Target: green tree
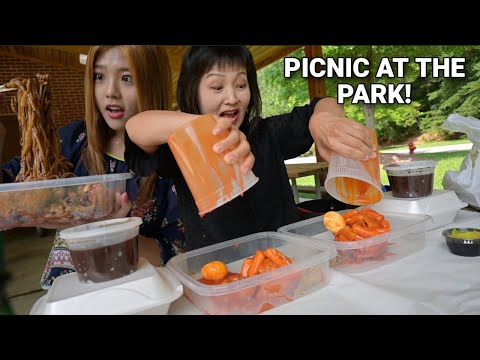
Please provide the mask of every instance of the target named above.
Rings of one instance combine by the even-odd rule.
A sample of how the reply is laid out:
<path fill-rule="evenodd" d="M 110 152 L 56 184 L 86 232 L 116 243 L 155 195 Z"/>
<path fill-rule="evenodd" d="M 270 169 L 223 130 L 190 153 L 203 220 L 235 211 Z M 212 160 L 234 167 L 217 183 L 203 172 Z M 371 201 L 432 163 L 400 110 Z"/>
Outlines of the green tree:
<path fill-rule="evenodd" d="M 326 79 L 327 95 L 337 97 L 338 84 L 349 84 L 355 88 L 360 84 L 365 84 L 368 89 L 372 83 L 385 84 L 411 84 L 411 104 L 351 104 L 351 98 L 346 101 L 344 105 L 347 116 L 376 128 L 380 142 L 397 142 L 424 131 L 441 131 L 439 127 L 450 113 L 456 112 L 466 116 L 480 117 L 480 46 L 378 46 L 374 45 L 356 46 L 323 46 L 324 58 L 332 58 L 337 61 L 341 58 L 368 58 L 370 65 L 370 73 L 368 78 L 346 78 L 334 77 Z M 284 63 L 282 59 L 259 71 L 259 81 L 263 102 L 263 115 L 268 116 L 290 111 L 292 107 L 308 103 L 308 82 L 298 71 L 289 79 L 285 79 L 283 75 Z M 428 77 L 420 78 L 420 65 L 413 60 L 418 57 L 436 57 L 443 61 L 445 57 L 465 57 L 467 61 L 465 67 L 466 78 L 446 78 L 442 76 L 434 79 L 431 74 L 431 66 L 428 67 Z M 402 77 L 389 78 L 385 77 L 375 78 L 382 58 L 405 57 L 409 59 Z M 299 58 L 305 57 L 304 50 L 300 49 L 290 55 Z M 396 63 L 390 62 L 395 74 L 398 74 Z"/>

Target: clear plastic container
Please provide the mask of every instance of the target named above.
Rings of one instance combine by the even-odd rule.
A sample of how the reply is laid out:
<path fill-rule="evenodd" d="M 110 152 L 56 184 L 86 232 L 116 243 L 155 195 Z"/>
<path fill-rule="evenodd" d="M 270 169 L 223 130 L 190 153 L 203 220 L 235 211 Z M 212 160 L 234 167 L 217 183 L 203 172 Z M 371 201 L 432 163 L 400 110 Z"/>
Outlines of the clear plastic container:
<path fill-rule="evenodd" d="M 369 159 L 365 161 L 361 161 L 333 154 L 330 160 L 327 175 L 325 182 L 325 189 L 332 197 L 344 203 L 352 205 L 368 205 L 373 204 L 381 200 L 383 196 L 382 185 L 380 179 L 380 169 L 377 136 L 373 129 L 369 129 L 374 145 L 375 143 L 377 156 Z"/>
<path fill-rule="evenodd" d="M 241 174 L 239 163 L 227 164 L 223 158 L 225 154 L 218 154 L 213 151 L 213 146 L 225 137 L 213 135 L 213 129 L 216 125 L 216 119 L 211 115 L 203 115 L 180 127 L 169 137 L 168 143 L 183 175 L 194 198 L 200 215 L 208 213 L 241 195 L 259 181 L 251 170 L 245 175 Z"/>
<path fill-rule="evenodd" d="M 324 287 L 330 281 L 329 266 L 329 260 L 334 257 L 336 253 L 333 245 L 326 242 L 313 242 L 307 239 L 289 234 L 282 234 L 274 232 L 266 232 L 253 234 L 206 247 L 175 256 L 165 265 L 183 285 L 185 294 L 199 309 L 208 314 L 257 314 L 291 301 Z M 231 272 L 239 273 L 244 259 L 253 256 L 258 248 L 262 251 L 270 247 L 275 248 L 294 260 L 292 264 L 226 284 L 214 285 L 206 285 L 196 280 L 201 277 L 201 270 L 204 265 L 215 260 L 224 262 Z"/>
<path fill-rule="evenodd" d="M 393 197 L 404 198 L 418 198 L 428 196 L 432 194 L 434 179 L 434 173 L 437 162 L 433 160 L 423 160 L 421 161 L 413 161 L 386 165 L 382 168 L 386 171 L 392 190 Z"/>
<path fill-rule="evenodd" d="M 427 231 L 452 223 L 459 210 L 469 205 L 461 201 L 453 190 L 446 190 L 434 189 L 430 196 L 419 198 L 397 198 L 393 196 L 392 192 L 388 192 L 384 193 L 384 198 L 378 203 L 371 206 L 371 208 L 381 213 L 385 212 L 389 212 L 411 214 L 424 214 L 430 216 L 426 229 Z"/>
<path fill-rule="evenodd" d="M 131 274 L 137 270 L 138 262 L 138 241 L 139 227 L 142 223 L 142 219 L 138 217 L 130 217 L 101 221 L 69 228 L 61 231 L 59 237 L 65 241 L 70 251 L 73 263 L 80 282 L 101 282 L 113 280 Z"/>
<path fill-rule="evenodd" d="M 171 303 L 183 294 L 183 287 L 166 268 L 156 268 L 145 259 L 140 258 L 138 271 L 130 275 L 113 281 L 94 284 L 87 284 L 80 282 L 75 274 L 68 274 L 58 277 L 54 282 L 48 293 L 38 300 L 31 309 L 30 315 L 62 315 L 73 314 L 78 315 L 82 314 L 99 315 L 123 315 L 140 314 L 163 315 L 167 314 Z"/>
<path fill-rule="evenodd" d="M 52 228 L 78 225 L 97 220 L 106 216 L 113 212 L 117 193 L 121 194 L 126 191 L 126 180 L 134 176 L 129 173 L 67 178 L 63 179 L 0 184 L 0 231 L 16 227 L 48 227 Z"/>
<path fill-rule="evenodd" d="M 306 236 L 328 242 L 334 244 L 338 254 L 336 258 L 331 261 L 331 266 L 340 271 L 347 273 L 357 273 L 371 270 L 405 257 L 417 252 L 424 248 L 426 226 L 429 220 L 429 215 L 411 214 L 403 214 L 383 212 L 383 214 L 390 223 L 391 227 L 391 231 L 380 235 L 362 240 L 356 241 L 343 242 L 335 241 L 333 233 L 327 230 L 323 222 L 323 216 L 320 216 L 284 226 L 278 229 L 278 232 Z"/>

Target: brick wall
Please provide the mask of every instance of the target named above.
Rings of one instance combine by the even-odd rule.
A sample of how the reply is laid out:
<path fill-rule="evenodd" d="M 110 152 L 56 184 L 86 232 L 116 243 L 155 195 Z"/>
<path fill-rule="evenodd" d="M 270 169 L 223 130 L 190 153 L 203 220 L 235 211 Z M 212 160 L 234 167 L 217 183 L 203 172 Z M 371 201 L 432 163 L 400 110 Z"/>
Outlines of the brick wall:
<path fill-rule="evenodd" d="M 16 77 L 34 77 L 37 73 L 50 74 L 52 105 L 51 112 L 57 128 L 58 128 L 75 120 L 84 118 L 84 73 L 73 70 L 47 64 L 9 57 L 0 56 L 0 84 L 3 84 Z M 7 98 L 0 103 L 0 116 L 14 114 L 10 106 L 10 98 L 14 94 L 6 92 Z"/>

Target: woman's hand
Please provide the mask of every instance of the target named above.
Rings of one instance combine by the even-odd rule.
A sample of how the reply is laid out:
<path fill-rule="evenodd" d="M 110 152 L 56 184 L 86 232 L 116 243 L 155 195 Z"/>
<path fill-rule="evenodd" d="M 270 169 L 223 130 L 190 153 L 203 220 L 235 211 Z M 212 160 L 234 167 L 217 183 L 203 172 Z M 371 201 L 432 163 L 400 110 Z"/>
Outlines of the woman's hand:
<path fill-rule="evenodd" d="M 227 132 L 226 138 L 216 143 L 212 149 L 217 153 L 224 153 L 224 159 L 228 164 L 239 163 L 241 172 L 245 175 L 252 169 L 255 161 L 254 155 L 250 151 L 251 149 L 244 133 L 232 125 L 231 119 L 215 116 L 217 124 L 213 130 L 213 132 L 216 136 Z"/>
<path fill-rule="evenodd" d="M 326 161 L 330 161 L 331 155 L 336 153 L 344 157 L 351 158 L 358 160 L 365 160 L 376 157 L 376 150 L 367 127 L 351 119 L 345 117 L 342 107 L 336 103 L 336 99 L 326 98 L 319 101 L 316 106 L 309 123 L 309 128 L 317 149 L 319 153 Z"/>

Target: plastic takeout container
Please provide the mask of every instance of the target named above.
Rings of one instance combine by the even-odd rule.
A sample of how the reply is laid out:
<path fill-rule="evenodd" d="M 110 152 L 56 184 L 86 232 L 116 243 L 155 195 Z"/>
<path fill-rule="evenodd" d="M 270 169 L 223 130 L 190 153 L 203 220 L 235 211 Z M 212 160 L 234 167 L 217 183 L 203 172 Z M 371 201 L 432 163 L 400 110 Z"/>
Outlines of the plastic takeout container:
<path fill-rule="evenodd" d="M 386 212 L 390 212 L 412 214 L 424 214 L 430 216 L 427 226 L 426 231 L 433 229 L 452 223 L 459 210 L 469 205 L 460 200 L 454 191 L 450 190 L 443 190 L 435 189 L 430 196 L 419 198 L 397 198 L 393 196 L 392 192 L 385 192 L 383 200 L 370 207 L 380 213 Z"/>
<path fill-rule="evenodd" d="M 145 259 L 140 258 L 138 271 L 130 275 L 108 282 L 92 284 L 87 284 L 80 282 L 75 274 L 67 274 L 56 278 L 48 293 L 38 300 L 31 309 L 30 315 L 65 315 L 70 314 L 113 315 L 143 314 L 160 315 L 166 315 L 172 302 L 180 297 L 183 293 L 183 286 L 164 268 L 156 268 Z"/>
<path fill-rule="evenodd" d="M 354 205 L 369 205 L 377 202 L 381 200 L 383 196 L 382 185 L 380 179 L 380 169 L 377 136 L 374 130 L 369 129 L 374 143 L 376 147 L 377 156 L 364 161 L 360 161 L 335 154 L 332 155 L 329 164 L 327 176 L 324 186 L 326 191 L 333 197 L 338 200 L 347 204 Z"/>
<path fill-rule="evenodd" d="M 227 164 L 224 159 L 225 152 L 217 155 L 213 150 L 213 146 L 227 136 L 226 134 L 222 136 L 213 134 L 213 129 L 216 125 L 216 119 L 211 115 L 203 115 L 180 127 L 169 137 L 168 143 L 179 167 L 195 200 L 200 216 L 208 213 L 241 195 L 258 182 L 258 178 L 250 171 L 245 175 L 241 174 L 239 163 Z"/>
<path fill-rule="evenodd" d="M 383 168 L 387 174 L 392 191 L 393 197 L 404 198 L 418 198 L 428 196 L 432 194 L 434 181 L 434 173 L 437 162 L 433 160 L 423 160 L 419 161 L 414 161 L 390 164 L 384 166 Z"/>
<path fill-rule="evenodd" d="M 316 243 L 301 237 L 273 232 L 265 232 L 253 234 L 177 255 L 171 259 L 166 266 L 183 285 L 185 294 L 199 309 L 208 314 L 256 314 L 287 303 L 324 287 L 330 281 L 329 266 L 329 260 L 335 256 L 335 249 L 332 244 L 320 242 Z M 294 263 L 260 274 L 229 283 L 218 285 L 207 285 L 197 281 L 201 276 L 201 270 L 204 265 L 215 260 L 225 262 L 230 272 L 239 273 L 244 259 L 253 256 L 258 248 L 262 251 L 270 247 L 275 248 L 294 260 Z"/>
<path fill-rule="evenodd" d="M 129 217 L 110 220 L 101 221 L 69 228 L 61 231 L 59 237 L 65 241 L 70 251 L 72 259 L 77 274 L 81 282 L 102 282 L 111 280 L 131 274 L 137 270 L 138 262 L 138 239 L 139 227 L 143 221 L 138 217 Z"/>
<path fill-rule="evenodd" d="M 0 184 L 0 231 L 16 227 L 56 227 L 73 226 L 97 220 L 106 216 L 114 211 L 116 193 L 122 193 L 126 191 L 126 180 L 134 176 L 128 173 L 78 177 L 52 180 L 21 182 L 4 184 Z"/>
<path fill-rule="evenodd" d="M 347 273 L 357 273 L 371 270 L 392 262 L 415 253 L 424 248 L 426 226 L 429 219 L 429 215 L 411 214 L 403 214 L 383 212 L 383 214 L 390 223 L 391 227 L 391 231 L 377 236 L 357 241 L 347 241 L 343 242 L 335 241 L 333 233 L 327 230 L 323 222 L 323 216 L 320 216 L 284 226 L 277 230 L 281 233 L 286 233 L 305 236 L 334 244 L 338 254 L 336 258 L 331 261 L 331 266 L 340 271 Z"/>
<path fill-rule="evenodd" d="M 444 230 L 441 234 L 445 237 L 448 248 L 451 253 L 455 255 L 471 257 L 480 256 L 480 228 L 465 228 L 459 227 Z M 471 236 L 466 236 L 468 234 Z"/>

